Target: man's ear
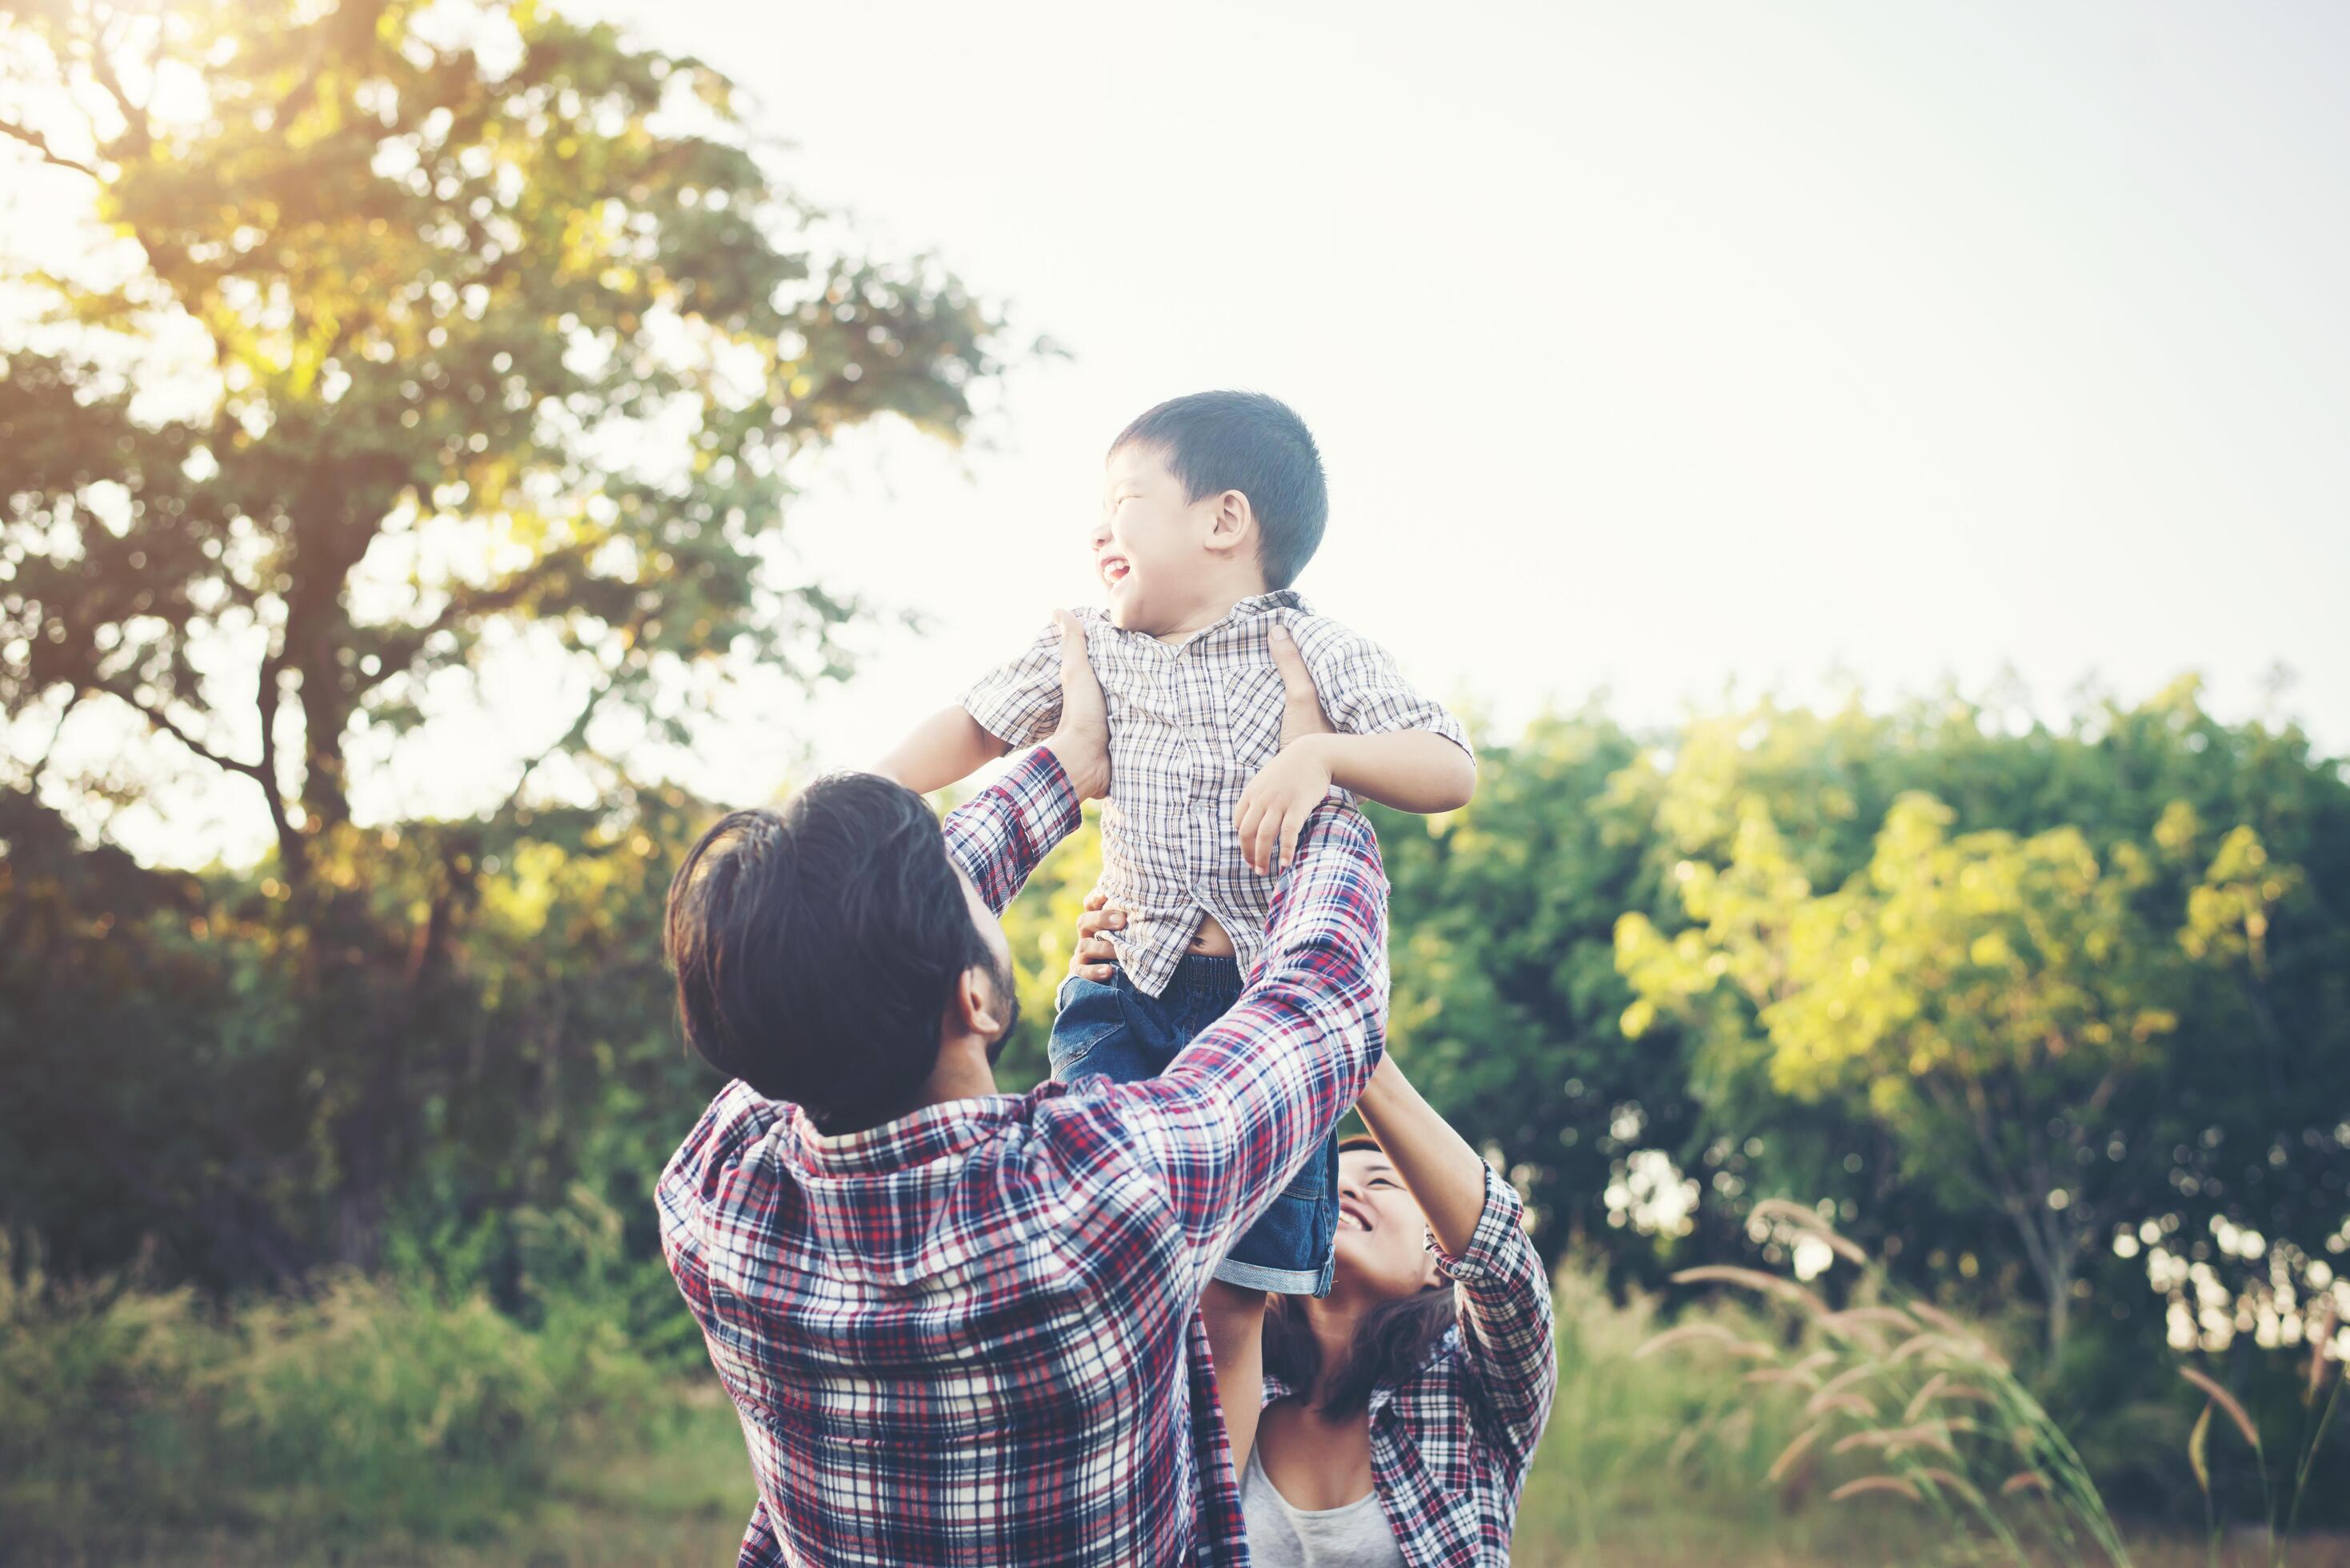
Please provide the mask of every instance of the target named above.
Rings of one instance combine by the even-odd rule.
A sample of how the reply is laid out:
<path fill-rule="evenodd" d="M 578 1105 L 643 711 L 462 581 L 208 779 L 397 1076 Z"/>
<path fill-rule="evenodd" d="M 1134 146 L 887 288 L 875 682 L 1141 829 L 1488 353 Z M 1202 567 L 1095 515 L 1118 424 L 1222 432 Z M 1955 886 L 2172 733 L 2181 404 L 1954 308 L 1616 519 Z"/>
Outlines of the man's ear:
<path fill-rule="evenodd" d="M 950 1000 L 950 1026 L 960 1032 L 992 1040 L 1001 1034 L 1008 1024 L 1011 997 L 1000 994 L 985 967 L 975 965 L 966 969 L 959 978 Z"/>
<path fill-rule="evenodd" d="M 1245 493 L 1237 490 L 1227 490 L 1215 498 L 1210 516 L 1210 531 L 1206 540 L 1207 548 L 1219 554 L 1255 550 L 1258 543 L 1258 525 L 1251 502 Z"/>

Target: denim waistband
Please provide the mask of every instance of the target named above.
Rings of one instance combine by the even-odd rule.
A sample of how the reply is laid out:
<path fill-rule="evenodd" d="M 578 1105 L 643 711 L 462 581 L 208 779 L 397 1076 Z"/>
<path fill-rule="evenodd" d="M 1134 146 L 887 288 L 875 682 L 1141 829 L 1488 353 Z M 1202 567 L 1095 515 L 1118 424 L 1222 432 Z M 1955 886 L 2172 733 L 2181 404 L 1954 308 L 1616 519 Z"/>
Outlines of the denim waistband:
<path fill-rule="evenodd" d="M 1169 992 L 1179 989 L 1237 993 L 1241 987 L 1243 979 L 1236 957 L 1219 955 L 1188 954 L 1180 960 L 1168 986 Z"/>

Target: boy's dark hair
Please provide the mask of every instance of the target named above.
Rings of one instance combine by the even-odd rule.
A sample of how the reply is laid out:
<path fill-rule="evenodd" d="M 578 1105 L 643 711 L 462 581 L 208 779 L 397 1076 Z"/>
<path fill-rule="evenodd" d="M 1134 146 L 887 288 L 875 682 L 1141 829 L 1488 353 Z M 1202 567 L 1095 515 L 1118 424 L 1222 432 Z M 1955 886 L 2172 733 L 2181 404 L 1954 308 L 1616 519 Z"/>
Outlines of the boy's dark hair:
<path fill-rule="evenodd" d="M 670 888 L 664 935 L 686 1041 L 713 1066 L 767 1097 L 797 1102 L 821 1132 L 860 1130 L 901 1113 L 937 1063 L 942 1017 L 959 977 L 974 965 L 1000 971 L 973 920 L 936 820 L 920 795 L 876 774 L 843 773 L 816 781 L 781 810 L 737 810 L 712 827 L 687 855 Z"/>
<path fill-rule="evenodd" d="M 1269 589 L 1289 587 L 1317 549 L 1326 524 L 1328 498 L 1322 462 L 1311 432 L 1297 413 L 1274 398 L 1258 393 L 1223 390 L 1194 394 L 1160 403 L 1132 421 L 1111 446 L 1112 452 L 1136 442 L 1159 449 L 1191 502 L 1231 490 L 1247 495 L 1260 528 L 1260 560 Z"/>

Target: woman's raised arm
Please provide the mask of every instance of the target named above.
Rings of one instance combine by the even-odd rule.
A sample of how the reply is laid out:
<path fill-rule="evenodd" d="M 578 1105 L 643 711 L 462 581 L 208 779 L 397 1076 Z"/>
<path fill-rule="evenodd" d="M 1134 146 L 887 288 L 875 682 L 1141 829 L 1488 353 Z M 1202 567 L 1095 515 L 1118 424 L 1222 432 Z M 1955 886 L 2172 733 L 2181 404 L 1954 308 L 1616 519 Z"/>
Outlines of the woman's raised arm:
<path fill-rule="evenodd" d="M 1440 1249 L 1453 1258 L 1466 1255 L 1486 1203 L 1486 1165 L 1481 1157 L 1407 1080 L 1391 1057 L 1383 1057 L 1357 1104 L 1358 1112 L 1424 1214 Z"/>

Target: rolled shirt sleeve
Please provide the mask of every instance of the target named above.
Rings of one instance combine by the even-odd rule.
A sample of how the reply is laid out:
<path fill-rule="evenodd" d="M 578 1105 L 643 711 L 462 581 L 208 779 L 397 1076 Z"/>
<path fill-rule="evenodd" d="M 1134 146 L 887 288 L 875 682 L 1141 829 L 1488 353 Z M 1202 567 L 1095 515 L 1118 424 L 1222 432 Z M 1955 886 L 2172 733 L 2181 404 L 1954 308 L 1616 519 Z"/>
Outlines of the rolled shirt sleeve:
<path fill-rule="evenodd" d="M 963 692 L 959 704 L 986 731 L 1013 749 L 1035 744 L 1046 738 L 1059 720 L 1061 705 L 1059 631 L 1050 621 L 1026 651 L 983 675 Z"/>
<path fill-rule="evenodd" d="M 1331 723 L 1344 733 L 1370 734 L 1427 730 L 1454 742 L 1475 763 L 1475 752 L 1464 726 L 1448 709 L 1420 693 L 1404 676 L 1392 656 L 1376 641 L 1336 621 L 1318 615 L 1295 614 L 1287 620 Z"/>
<path fill-rule="evenodd" d="M 1524 1207 L 1513 1187 L 1488 1166 L 1484 1206 L 1466 1250 L 1457 1257 L 1447 1254 L 1430 1235 L 1428 1244 L 1446 1275 L 1455 1282 L 1461 1295 L 1462 1340 L 1477 1396 L 1478 1414 L 1501 1449 L 1521 1467 L 1529 1460 L 1551 1410 L 1557 1382 L 1555 1332 L 1548 1279 L 1523 1224 Z"/>

